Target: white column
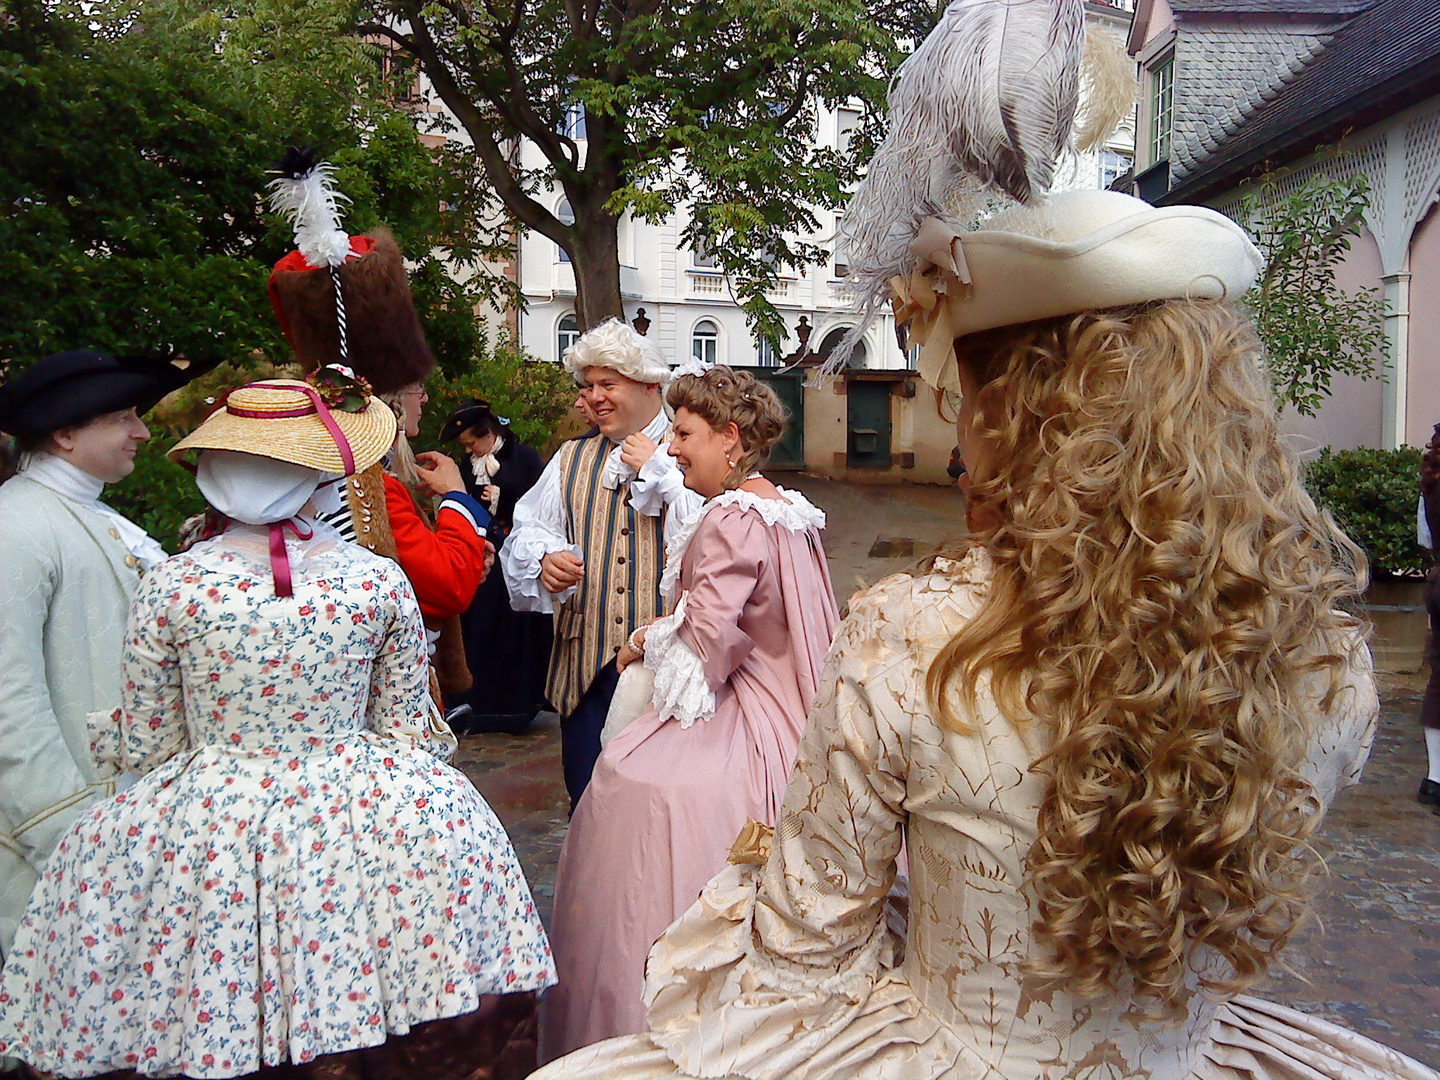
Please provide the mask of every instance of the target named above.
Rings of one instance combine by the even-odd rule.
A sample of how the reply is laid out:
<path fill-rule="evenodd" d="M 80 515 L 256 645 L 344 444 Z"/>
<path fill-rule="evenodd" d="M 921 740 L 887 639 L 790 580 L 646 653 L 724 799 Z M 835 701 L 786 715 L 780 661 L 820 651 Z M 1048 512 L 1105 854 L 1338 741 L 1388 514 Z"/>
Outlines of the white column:
<path fill-rule="evenodd" d="M 1382 399 L 1381 441 L 1384 449 L 1395 449 L 1405 444 L 1408 389 L 1408 346 L 1411 276 L 1406 255 L 1404 270 L 1383 275 L 1384 296 L 1388 309 L 1385 325 L 1388 348 L 1387 368 Z"/>

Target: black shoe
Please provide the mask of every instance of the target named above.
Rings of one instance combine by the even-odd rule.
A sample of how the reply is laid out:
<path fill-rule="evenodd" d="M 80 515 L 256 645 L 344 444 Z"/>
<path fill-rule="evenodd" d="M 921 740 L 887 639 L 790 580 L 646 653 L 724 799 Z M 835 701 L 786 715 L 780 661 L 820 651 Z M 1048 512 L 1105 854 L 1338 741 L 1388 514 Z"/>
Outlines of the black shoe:
<path fill-rule="evenodd" d="M 1440 782 L 1426 778 L 1421 781 L 1417 796 L 1417 800 L 1420 804 L 1431 808 L 1432 812 L 1440 813 Z"/>

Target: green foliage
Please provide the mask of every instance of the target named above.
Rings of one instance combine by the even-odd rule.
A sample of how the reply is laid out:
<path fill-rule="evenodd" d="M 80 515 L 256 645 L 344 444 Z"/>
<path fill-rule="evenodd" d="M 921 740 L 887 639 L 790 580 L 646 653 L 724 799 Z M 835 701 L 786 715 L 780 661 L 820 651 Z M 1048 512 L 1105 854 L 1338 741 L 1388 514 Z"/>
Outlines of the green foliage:
<path fill-rule="evenodd" d="M 1383 377 L 1387 344 L 1384 327 L 1387 306 L 1377 289 L 1362 289 L 1348 293 L 1336 282 L 1336 271 L 1362 227 L 1369 200 L 1369 186 L 1362 172 L 1340 179 L 1316 176 L 1290 194 L 1282 194 L 1275 180 L 1268 180 L 1247 195 L 1242 213 L 1268 263 L 1263 277 L 1247 298 L 1266 351 L 1266 360 L 1279 403 L 1293 405 L 1300 414 L 1313 416 L 1330 393 L 1332 379 L 1339 374 L 1369 379 Z"/>
<path fill-rule="evenodd" d="M 123 352 L 169 345 L 190 356 L 223 356 L 245 366 L 254 353 L 280 361 L 289 354 L 270 309 L 264 288 L 271 264 L 292 247 L 288 226 L 262 211 L 267 169 L 288 144 L 318 145 L 336 166 L 339 186 L 352 198 L 345 224 L 356 233 L 384 221 L 419 265 L 413 291 L 440 362 L 461 370 L 476 351 L 472 310 L 488 277 L 475 276 L 463 287 L 441 271 L 431 248 L 441 242 L 462 261 L 491 253 L 478 217 L 459 195 L 469 181 L 422 144 L 410 117 L 385 103 L 377 49 L 347 34 L 353 8 L 336 0 L 254 0 L 219 6 L 198 0 L 99 0 L 80 3 L 5 0 L 0 36 L 0 242 L 0 367 L 20 367 L 48 353 L 85 345 Z"/>
<path fill-rule="evenodd" d="M 1333 451 L 1327 447 L 1305 470 L 1305 485 L 1319 505 L 1331 512 L 1340 528 L 1366 553 L 1373 576 L 1420 576 L 1429 566 L 1431 561 L 1416 540 L 1416 514 L 1421 451 L 1411 446 L 1393 450 L 1360 449 Z"/>
<path fill-rule="evenodd" d="M 538 449 L 545 448 L 573 405 L 578 391 L 573 379 L 559 365 L 538 361 L 503 341 L 476 362 L 471 370 L 454 375 L 442 372 L 427 381 L 429 397 L 416 447 L 459 453 L 458 444 L 441 444 L 437 441 L 445 416 L 467 400 L 477 398 L 489 401 L 495 413 L 508 419 L 517 439 Z"/>
<path fill-rule="evenodd" d="M 361 0 L 363 31 L 386 39 L 415 56 L 438 95 L 470 138 L 454 152 L 469 159 L 518 222 L 558 243 L 570 254 L 576 277 L 577 311 L 582 329 L 621 311 L 616 230 L 625 211 L 654 222 L 680 210 L 688 221 L 681 240 L 692 247 L 702 242 L 715 256 L 759 334 L 779 344 L 782 323 L 767 297 L 783 273 L 828 258 L 827 244 L 795 240 L 819 231 L 817 211 L 838 209 L 874 141 L 889 75 L 907 45 L 924 34 L 937 16 L 934 0 L 707 0 L 703 3 L 638 0 L 622 4 L 577 4 L 564 0 L 489 0 L 482 5 L 416 0 Z M 862 102 L 867 120 L 846 154 L 816 146 L 816 106 Z M 559 185 L 577 218 L 572 226 L 558 220 L 543 193 L 547 183 Z M 508 148 L 521 137 L 544 158 L 541 168 L 529 167 Z M 567 135 L 567 110 L 584 110 L 586 141 Z"/>

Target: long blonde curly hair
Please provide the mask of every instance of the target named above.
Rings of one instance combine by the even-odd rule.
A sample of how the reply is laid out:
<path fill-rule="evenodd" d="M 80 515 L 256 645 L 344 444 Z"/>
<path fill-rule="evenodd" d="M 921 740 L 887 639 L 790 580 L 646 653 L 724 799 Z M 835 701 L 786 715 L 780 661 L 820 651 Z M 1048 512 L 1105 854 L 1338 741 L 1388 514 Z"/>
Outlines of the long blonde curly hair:
<path fill-rule="evenodd" d="M 1184 1009 L 1187 972 L 1202 945 L 1227 963 L 1200 976 L 1202 985 L 1233 993 L 1261 977 L 1307 911 L 1304 887 L 1318 860 L 1308 841 L 1322 809 L 1303 771 L 1311 730 L 1307 710 L 1332 708 L 1362 637 L 1358 620 L 1339 609 L 1363 587 L 1363 556 L 1307 494 L 1281 436 L 1251 323 L 1228 306 L 1211 302 L 1171 301 L 1069 316 L 969 336 L 956 342 L 961 364 L 981 387 L 974 401 L 983 460 L 970 462 L 972 539 L 990 553 L 994 578 L 978 613 L 937 656 L 927 674 L 929 696 L 944 724 L 965 730 L 952 705 L 987 675 L 997 703 L 1014 722 L 1045 724 L 1053 746 L 1035 766 L 1048 780 L 1027 865 L 1039 946 L 1030 972 L 1086 997 L 1115 990 L 1126 975 L 1142 1005 L 1164 1014 Z"/>

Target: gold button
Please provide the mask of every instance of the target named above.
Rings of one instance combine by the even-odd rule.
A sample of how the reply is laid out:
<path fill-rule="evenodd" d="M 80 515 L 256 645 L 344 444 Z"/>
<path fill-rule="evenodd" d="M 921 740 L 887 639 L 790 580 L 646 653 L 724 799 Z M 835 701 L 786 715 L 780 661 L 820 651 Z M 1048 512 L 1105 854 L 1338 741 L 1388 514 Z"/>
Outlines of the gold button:
<path fill-rule="evenodd" d="M 140 560 L 132 554 L 130 554 L 125 557 L 125 564 L 128 568 L 135 569 L 140 566 Z"/>
<path fill-rule="evenodd" d="M 626 561 L 626 557 L 622 555 L 617 557 L 617 563 L 620 565 L 624 565 Z"/>
<path fill-rule="evenodd" d="M 623 595 L 625 591 L 625 586 L 617 586 L 616 591 L 617 595 Z"/>
<path fill-rule="evenodd" d="M 120 536 L 118 529 L 112 527 L 109 531 L 109 535 L 114 539 L 119 540 Z"/>

